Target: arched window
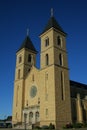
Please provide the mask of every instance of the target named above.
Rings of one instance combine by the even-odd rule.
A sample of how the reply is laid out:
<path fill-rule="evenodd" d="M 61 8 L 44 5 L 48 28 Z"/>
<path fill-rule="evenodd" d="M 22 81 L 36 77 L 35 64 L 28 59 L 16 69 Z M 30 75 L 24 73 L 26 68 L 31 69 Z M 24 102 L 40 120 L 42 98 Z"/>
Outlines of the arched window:
<path fill-rule="evenodd" d="M 63 56 L 60 52 L 59 57 L 59 65 L 61 65 L 62 67 L 63 63 Z"/>
<path fill-rule="evenodd" d="M 62 100 L 65 100 L 65 94 L 64 81 L 64 73 L 65 72 L 61 71 L 61 96 Z"/>
<path fill-rule="evenodd" d="M 48 36 L 45 40 L 45 45 L 46 47 L 49 46 L 49 40 Z"/>
<path fill-rule="evenodd" d="M 45 114 L 47 117 L 48 115 L 48 109 L 46 107 Z"/>
<path fill-rule="evenodd" d="M 27 120 L 27 115 L 28 114 L 24 113 L 24 120 L 25 124 Z"/>
<path fill-rule="evenodd" d="M 62 40 L 60 36 L 57 37 L 57 42 L 58 46 L 61 46 L 62 42 Z"/>
<path fill-rule="evenodd" d="M 20 79 L 20 69 L 18 69 L 18 79 Z"/>
<path fill-rule="evenodd" d="M 16 118 L 17 120 L 18 113 L 16 111 Z"/>
<path fill-rule="evenodd" d="M 35 115 L 35 121 L 38 122 L 39 122 L 39 112 L 36 112 Z"/>
<path fill-rule="evenodd" d="M 22 56 L 19 56 L 19 63 L 23 62 L 22 61 Z"/>
<path fill-rule="evenodd" d="M 33 73 L 32 77 L 32 81 L 34 81 L 35 80 L 34 75 Z"/>
<path fill-rule="evenodd" d="M 28 72 L 30 72 L 30 68 L 29 67 Z"/>
<path fill-rule="evenodd" d="M 48 72 L 46 72 L 45 75 L 45 99 L 47 102 L 48 98 Z"/>
<path fill-rule="evenodd" d="M 33 117 L 33 113 L 31 111 L 29 114 L 29 122 L 32 123 Z"/>
<path fill-rule="evenodd" d="M 17 86 L 16 93 L 16 107 L 18 105 L 18 101 L 19 91 L 19 86 Z"/>
<path fill-rule="evenodd" d="M 46 57 L 46 65 L 49 65 L 49 55 L 47 53 L 45 59 Z"/>
<path fill-rule="evenodd" d="M 28 106 L 28 100 L 26 100 L 26 106 Z"/>
<path fill-rule="evenodd" d="M 28 56 L 28 62 L 31 62 L 32 58 L 30 53 Z"/>

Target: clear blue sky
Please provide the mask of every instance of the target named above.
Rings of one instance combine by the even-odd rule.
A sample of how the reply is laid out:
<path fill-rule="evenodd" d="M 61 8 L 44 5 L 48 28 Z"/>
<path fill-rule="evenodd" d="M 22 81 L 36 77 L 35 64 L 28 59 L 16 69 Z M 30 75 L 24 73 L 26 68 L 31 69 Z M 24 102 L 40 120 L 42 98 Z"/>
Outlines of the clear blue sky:
<path fill-rule="evenodd" d="M 0 118 L 6 118 L 4 117 L 12 114 L 13 89 L 14 85 L 15 66 L 16 60 L 16 52 L 18 48 L 19 48 L 26 36 L 26 29 L 29 28 L 29 35 L 37 50 L 38 51 L 40 51 L 40 42 L 39 35 L 43 30 L 50 17 L 50 9 L 53 8 L 54 10 L 54 15 L 56 19 L 60 24 L 65 32 L 68 34 L 67 37 L 67 44 L 68 58 L 68 62 L 70 70 L 70 79 L 79 82 L 87 84 L 87 32 L 87 0 L 0 0 Z M 39 55 L 38 53 L 37 59 L 38 63 L 37 62 L 37 66 L 39 66 Z"/>

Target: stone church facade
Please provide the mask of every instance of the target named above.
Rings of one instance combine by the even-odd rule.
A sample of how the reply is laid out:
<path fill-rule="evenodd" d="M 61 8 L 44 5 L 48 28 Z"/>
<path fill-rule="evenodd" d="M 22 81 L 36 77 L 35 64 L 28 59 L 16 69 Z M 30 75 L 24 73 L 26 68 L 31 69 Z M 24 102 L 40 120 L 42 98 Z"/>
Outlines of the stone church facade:
<path fill-rule="evenodd" d="M 66 44 L 66 34 L 60 26 L 54 17 L 52 15 L 49 20 L 46 26 L 40 36 L 41 42 L 40 63 L 40 69 L 36 68 L 36 56 L 37 52 L 30 38 L 27 36 L 22 44 L 18 50 L 16 54 L 16 61 L 15 74 L 14 89 L 13 110 L 13 114 L 12 119 L 13 125 L 16 124 L 23 124 L 26 119 L 26 124 L 39 126 L 48 125 L 51 123 L 55 126 L 55 128 L 61 127 L 66 124 L 68 123 L 77 122 L 86 122 L 87 120 L 87 85 L 79 83 L 72 81 L 70 81 L 69 76 L 69 72 L 67 55 Z"/>

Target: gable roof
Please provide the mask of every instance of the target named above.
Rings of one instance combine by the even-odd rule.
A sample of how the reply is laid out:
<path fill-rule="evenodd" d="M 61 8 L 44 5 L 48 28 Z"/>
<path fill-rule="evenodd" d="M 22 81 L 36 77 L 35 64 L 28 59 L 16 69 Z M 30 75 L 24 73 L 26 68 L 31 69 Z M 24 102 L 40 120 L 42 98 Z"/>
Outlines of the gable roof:
<path fill-rule="evenodd" d="M 26 77 L 25 77 L 27 80 L 28 76 L 30 76 L 31 74 L 34 74 L 35 75 L 35 71 L 39 72 L 40 70 L 36 66 L 32 65 L 32 66 L 29 72 L 27 73 Z M 34 71 L 34 72 L 33 71 Z M 33 73 L 32 72 L 33 72 Z"/>
<path fill-rule="evenodd" d="M 47 31 L 51 28 L 53 27 L 54 28 L 64 33 L 65 34 L 66 34 L 63 30 L 62 28 L 53 16 L 48 20 L 48 22 L 44 29 L 42 33 L 46 32 Z"/>
<path fill-rule="evenodd" d="M 85 98 L 87 95 L 87 84 L 80 83 L 75 81 L 70 80 L 70 92 L 71 98 L 77 98 L 77 94 L 80 94 L 80 98 L 82 99 L 86 99 Z"/>
<path fill-rule="evenodd" d="M 70 80 L 70 84 L 72 88 L 73 85 L 73 87 L 82 89 L 86 89 L 87 91 L 87 84 L 85 84 L 78 82 Z"/>
<path fill-rule="evenodd" d="M 35 52 L 33 53 L 37 53 L 37 52 L 30 38 L 28 37 L 30 36 L 27 36 L 20 47 L 17 52 L 24 48 L 29 49 L 29 50 Z"/>

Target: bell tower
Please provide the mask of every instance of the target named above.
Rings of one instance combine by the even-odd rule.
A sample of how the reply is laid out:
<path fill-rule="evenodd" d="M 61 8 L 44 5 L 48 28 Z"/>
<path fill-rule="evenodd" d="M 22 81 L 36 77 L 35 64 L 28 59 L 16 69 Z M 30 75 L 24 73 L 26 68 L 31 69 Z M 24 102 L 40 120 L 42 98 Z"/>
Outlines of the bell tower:
<path fill-rule="evenodd" d="M 22 110 L 24 106 L 25 90 L 25 79 L 30 70 L 33 64 L 34 66 L 36 63 L 36 54 L 37 52 L 33 45 L 32 41 L 30 40 L 29 36 L 27 36 L 22 44 L 18 50 L 16 54 L 16 62 L 15 75 L 14 88 L 14 92 L 13 107 L 13 114 L 12 118 L 13 116 L 12 120 L 13 124 L 17 123 L 22 121 Z"/>
<path fill-rule="evenodd" d="M 45 109 L 49 112 L 47 113 L 53 113 L 51 114 L 53 115 L 49 114 L 48 119 L 45 119 L 46 123 L 49 120 L 48 124 L 53 123 L 55 126 L 57 128 L 63 125 L 63 124 L 67 124 L 67 122 L 72 122 L 71 119 L 71 109 L 70 96 L 70 92 L 69 75 L 68 62 L 67 58 L 66 41 L 66 34 L 58 23 L 53 15 L 51 15 L 51 17 L 48 22 L 41 35 L 40 34 L 41 42 L 41 70 L 48 76 L 47 79 L 45 77 L 45 85 L 46 91 L 48 88 L 48 90 L 45 95 L 47 95 L 47 100 L 49 101 L 45 103 L 47 104 L 45 105 L 42 104 L 43 108 L 41 109 Z M 43 120 L 44 120 L 42 116 L 41 118 Z M 44 124 L 43 121 L 42 124 Z"/>

